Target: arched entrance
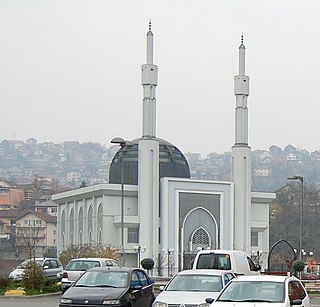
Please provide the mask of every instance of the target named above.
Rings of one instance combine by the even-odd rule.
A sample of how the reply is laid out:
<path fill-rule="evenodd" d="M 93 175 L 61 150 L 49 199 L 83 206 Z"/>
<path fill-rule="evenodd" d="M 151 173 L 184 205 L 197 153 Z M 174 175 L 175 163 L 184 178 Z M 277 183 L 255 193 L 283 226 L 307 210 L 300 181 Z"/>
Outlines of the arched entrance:
<path fill-rule="evenodd" d="M 181 268 L 186 269 L 190 268 L 195 255 L 199 249 L 207 248 L 214 249 L 219 248 L 218 235 L 218 227 L 217 222 L 214 216 L 206 209 L 202 207 L 194 208 L 188 212 L 183 221 L 181 232 Z"/>

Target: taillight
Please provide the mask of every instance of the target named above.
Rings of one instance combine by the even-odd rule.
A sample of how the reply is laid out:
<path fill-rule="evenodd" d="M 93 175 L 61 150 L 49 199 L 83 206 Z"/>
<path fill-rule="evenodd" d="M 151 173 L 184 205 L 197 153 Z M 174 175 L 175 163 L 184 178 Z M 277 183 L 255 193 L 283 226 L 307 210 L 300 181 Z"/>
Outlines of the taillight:
<path fill-rule="evenodd" d="M 67 272 L 63 272 L 62 278 L 68 278 L 68 273 Z"/>

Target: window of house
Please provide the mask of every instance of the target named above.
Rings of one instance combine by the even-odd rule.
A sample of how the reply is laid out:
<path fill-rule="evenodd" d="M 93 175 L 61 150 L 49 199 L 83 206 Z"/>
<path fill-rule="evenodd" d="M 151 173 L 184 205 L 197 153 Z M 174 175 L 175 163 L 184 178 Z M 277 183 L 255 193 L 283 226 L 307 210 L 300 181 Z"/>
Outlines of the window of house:
<path fill-rule="evenodd" d="M 258 238 L 258 232 L 252 231 L 251 234 L 251 246 L 258 246 L 259 241 Z"/>
<path fill-rule="evenodd" d="M 137 228 L 128 228 L 128 243 L 138 243 L 139 241 L 139 229 Z"/>

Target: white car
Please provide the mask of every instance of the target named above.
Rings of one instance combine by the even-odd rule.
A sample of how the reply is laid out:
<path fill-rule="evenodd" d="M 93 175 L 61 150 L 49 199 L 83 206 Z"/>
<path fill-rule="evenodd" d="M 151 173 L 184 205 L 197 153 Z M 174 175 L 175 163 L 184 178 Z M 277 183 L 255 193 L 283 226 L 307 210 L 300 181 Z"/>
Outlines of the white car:
<path fill-rule="evenodd" d="M 241 307 L 245 306 L 248 307 L 252 306 L 257 307 L 289 307 L 293 305 L 297 306 L 310 307 L 310 300 L 306 290 L 300 280 L 293 276 L 260 275 L 252 275 L 248 276 L 241 276 L 234 279 L 227 285 L 215 299 L 211 298 L 206 300 L 208 303 L 212 302 L 211 307 Z"/>
<path fill-rule="evenodd" d="M 24 271 L 24 269 L 27 263 L 34 260 L 43 270 L 45 276 L 49 278 L 55 278 L 57 274 L 63 270 L 63 266 L 61 262 L 58 259 L 54 258 L 36 258 L 32 259 L 28 259 L 24 261 L 15 269 L 9 274 L 9 278 L 17 280 L 21 279 Z"/>
<path fill-rule="evenodd" d="M 104 267 L 109 266 L 116 267 L 120 267 L 119 263 L 113 259 L 105 258 L 76 258 L 71 260 L 67 265 L 64 271 L 60 273 L 61 277 L 61 287 L 63 293 L 84 273 L 88 269 L 95 267 Z"/>
<path fill-rule="evenodd" d="M 162 291 L 156 298 L 152 306 L 155 307 L 182 306 L 196 306 L 203 307 L 210 305 L 204 301 L 209 297 L 215 297 L 226 284 L 236 276 L 231 272 L 216 270 L 208 270 L 202 269 L 200 270 L 188 270 L 182 271 L 176 274 L 163 289 L 160 288 Z"/>

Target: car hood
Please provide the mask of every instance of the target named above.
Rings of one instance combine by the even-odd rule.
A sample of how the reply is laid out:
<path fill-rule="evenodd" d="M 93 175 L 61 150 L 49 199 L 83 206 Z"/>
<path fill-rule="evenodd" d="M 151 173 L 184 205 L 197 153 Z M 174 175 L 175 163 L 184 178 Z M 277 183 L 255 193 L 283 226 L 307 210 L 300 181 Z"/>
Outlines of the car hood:
<path fill-rule="evenodd" d="M 157 296 L 155 301 L 159 301 L 164 302 L 168 304 L 179 304 L 179 305 L 183 303 L 186 304 L 197 304 L 204 303 L 206 298 L 216 298 L 219 292 L 209 292 L 189 291 L 163 291 Z"/>
<path fill-rule="evenodd" d="M 272 307 L 284 307 L 287 305 L 284 303 L 272 303 L 254 302 L 215 302 L 211 305 L 217 307 L 242 307 L 245 305 L 246 307 L 250 306 L 251 307 L 270 307 L 272 304 Z"/>
<path fill-rule="evenodd" d="M 119 299 L 125 293 L 126 289 L 127 288 L 106 288 L 86 287 L 79 287 L 73 286 L 75 287 L 71 287 L 63 294 L 62 298 L 71 299 L 73 303 L 84 303 L 84 301 L 88 301 L 88 304 L 102 304 L 103 299 Z"/>

